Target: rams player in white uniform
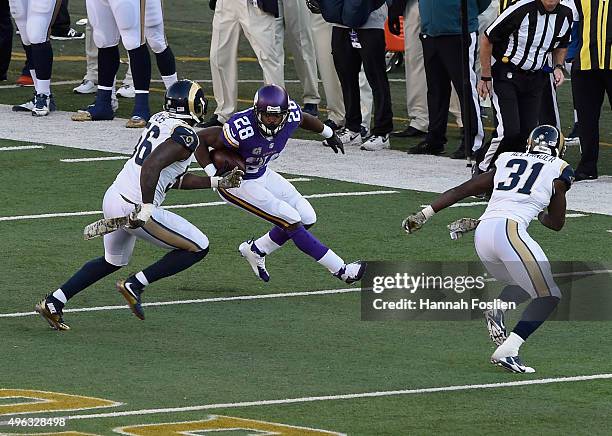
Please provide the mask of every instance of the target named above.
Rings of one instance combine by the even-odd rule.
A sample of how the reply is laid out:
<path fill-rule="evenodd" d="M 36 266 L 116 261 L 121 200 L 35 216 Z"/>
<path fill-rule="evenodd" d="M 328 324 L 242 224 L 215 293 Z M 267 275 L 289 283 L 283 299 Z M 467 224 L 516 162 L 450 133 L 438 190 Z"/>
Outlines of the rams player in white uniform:
<path fill-rule="evenodd" d="M 50 89 L 53 58 L 53 52 L 49 38 L 50 28 L 59 11 L 61 0 L 9 0 L 10 10 L 19 31 L 24 48 L 32 60 L 33 67 L 30 71 L 34 82 L 35 92 L 32 100 L 23 104 L 14 106 L 13 111 L 30 111 L 33 116 L 45 116 L 56 109 L 54 100 Z"/>
<path fill-rule="evenodd" d="M 161 207 L 168 190 L 172 188 L 179 189 L 227 188 L 240 186 L 242 172 L 236 169 L 224 177 L 200 177 L 187 172 L 190 164 L 197 158 L 199 139 L 192 126 L 203 119 L 207 104 L 202 90 L 197 83 L 187 80 L 181 80 L 172 85 L 166 93 L 164 107 L 165 111 L 155 114 L 142 134 L 133 154 L 106 192 L 103 201 L 104 218 L 130 216 L 130 226 L 104 235 L 104 256 L 89 261 L 64 284 L 36 305 L 36 311 L 44 317 L 52 327 L 58 330 L 68 330 L 69 326 L 63 321 L 62 310 L 69 299 L 90 285 L 128 264 L 137 239 L 142 239 L 169 251 L 162 259 L 126 279 L 117 282 L 117 289 L 126 298 L 133 313 L 141 319 L 145 319 L 141 303 L 141 294 L 147 285 L 162 278 L 176 274 L 202 260 L 208 252 L 208 239 L 198 228 L 183 218 Z"/>
<path fill-rule="evenodd" d="M 560 290 L 553 280 L 549 262 L 541 247 L 527 233 L 528 226 L 536 216 L 543 225 L 555 231 L 560 231 L 565 222 L 566 202 L 565 195 L 573 180 L 573 170 L 562 158 L 565 149 L 562 135 L 556 127 L 545 125 L 533 129 L 528 140 L 527 152 L 507 152 L 500 155 L 493 170 L 482 174 L 444 193 L 422 211 L 405 219 L 402 226 L 409 233 L 416 231 L 437 212 L 469 196 L 493 191 L 486 210 L 479 220 L 462 220 L 466 226 L 457 233 L 471 231 L 476 225 L 475 240 L 476 252 L 488 271 L 499 281 L 508 284 L 499 297 L 501 301 L 520 303 L 532 299 L 512 332 L 507 337 L 504 322 L 504 313 L 500 310 L 486 311 L 485 316 L 491 338 L 498 346 L 491 358 L 491 362 L 516 373 L 533 373 L 534 369 L 523 364 L 519 356 L 519 348 L 553 311 L 561 298 Z"/>

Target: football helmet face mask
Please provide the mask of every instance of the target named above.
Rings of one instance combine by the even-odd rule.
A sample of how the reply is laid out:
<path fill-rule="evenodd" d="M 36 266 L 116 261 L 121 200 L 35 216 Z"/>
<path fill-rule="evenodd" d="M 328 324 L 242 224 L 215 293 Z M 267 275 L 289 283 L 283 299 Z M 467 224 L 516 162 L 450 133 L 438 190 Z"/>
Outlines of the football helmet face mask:
<path fill-rule="evenodd" d="M 287 92 L 281 87 L 277 85 L 267 85 L 260 88 L 256 93 L 254 99 L 254 108 L 258 127 L 262 134 L 269 137 L 277 135 L 287 122 L 289 110 L 289 98 Z"/>
<path fill-rule="evenodd" d="M 565 145 L 564 138 L 560 131 L 555 127 L 550 125 L 540 125 L 533 130 L 528 137 L 527 146 L 527 152 L 535 154 L 544 153 L 556 157 L 562 158 L 565 152 Z"/>
<path fill-rule="evenodd" d="M 190 80 L 184 79 L 176 82 L 168 88 L 165 95 L 164 110 L 169 113 L 170 117 L 182 119 L 192 124 L 203 122 L 207 109 L 208 102 L 200 85 Z"/>

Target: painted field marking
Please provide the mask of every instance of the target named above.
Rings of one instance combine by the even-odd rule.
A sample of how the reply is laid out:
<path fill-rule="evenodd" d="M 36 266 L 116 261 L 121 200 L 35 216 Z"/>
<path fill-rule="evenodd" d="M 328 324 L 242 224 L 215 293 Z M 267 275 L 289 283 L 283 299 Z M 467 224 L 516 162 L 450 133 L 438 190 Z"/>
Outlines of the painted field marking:
<path fill-rule="evenodd" d="M 63 217 L 93 215 L 102 214 L 102 211 L 81 211 L 79 212 L 69 212 L 51 213 L 32 215 L 8 216 L 0 217 L 0 221 L 12 221 L 32 219 Z M 340 197 L 363 196 L 380 195 L 400 193 L 399 191 L 391 190 L 383 190 L 379 191 L 344 192 L 332 193 L 328 193 L 305 195 L 302 197 L 307 198 L 317 198 Z M 223 201 L 216 201 L 212 202 L 164 206 L 163 209 L 177 209 L 197 207 L 218 206 L 227 204 Z"/>
<path fill-rule="evenodd" d="M 290 292 L 271 294 L 246 295 L 227 297 L 217 297 L 201 299 L 180 300 L 172 301 L 155 302 L 143 303 L 142 306 L 150 307 L 178 305 L 214 303 L 220 302 L 243 301 L 269 299 L 299 297 L 318 296 L 323 295 L 353 293 L 361 292 L 361 288 L 350 288 L 296 292 Z M 106 306 L 65 309 L 63 313 L 93 312 L 112 310 L 122 310 L 129 307 L 126 305 L 118 305 L 116 306 Z M 16 318 L 37 315 L 37 312 L 22 312 L 20 313 L 8 313 L 0 314 L 0 318 Z"/>
<path fill-rule="evenodd" d="M 0 147 L 0 151 L 17 151 L 35 149 L 43 149 L 46 147 L 39 145 L 29 145 L 27 146 L 18 146 Z"/>
<path fill-rule="evenodd" d="M 199 299 L 180 300 L 142 303 L 142 306 L 151 307 L 193 304 L 199 304 L 223 302 L 257 300 L 283 298 L 317 296 L 326 295 L 356 293 L 363 291 L 360 287 L 351 288 L 320 290 L 296 292 L 290 292 L 267 294 L 246 295 L 226 297 L 218 297 Z M 93 312 L 102 311 L 127 309 L 128 305 L 118 305 L 114 306 L 106 306 L 88 307 L 69 309 L 62 311 L 66 313 Z M 555 273 L 552 277 L 564 277 L 585 276 L 601 274 L 612 274 L 612 269 L 607 269 L 603 270 L 578 271 L 563 273 Z M 17 318 L 37 315 L 37 312 L 30 312 L 0 313 L 0 318 Z M 498 280 L 493 277 L 490 277 L 483 280 L 487 282 L 494 282 Z M 371 288 L 365 288 L 364 290 L 371 290 Z"/>
<path fill-rule="evenodd" d="M 106 156 L 106 157 L 84 158 L 62 159 L 60 159 L 60 162 L 70 163 L 85 162 L 106 161 L 121 160 L 125 160 L 129 159 L 130 156 Z"/>
<path fill-rule="evenodd" d="M 370 398 L 448 392 L 505 388 L 521 386 L 542 385 L 586 381 L 612 379 L 612 373 L 599 374 L 552 378 L 537 379 L 495 383 L 463 385 L 457 385 L 412 389 L 402 389 L 394 390 L 332 395 L 250 401 L 221 403 L 216 403 L 193 406 L 153 409 L 148 409 L 92 414 L 85 414 L 62 417 L 68 420 L 107 418 L 126 416 L 160 414 L 217 409 L 238 408 L 284 404 L 307 403 L 312 402 Z"/>

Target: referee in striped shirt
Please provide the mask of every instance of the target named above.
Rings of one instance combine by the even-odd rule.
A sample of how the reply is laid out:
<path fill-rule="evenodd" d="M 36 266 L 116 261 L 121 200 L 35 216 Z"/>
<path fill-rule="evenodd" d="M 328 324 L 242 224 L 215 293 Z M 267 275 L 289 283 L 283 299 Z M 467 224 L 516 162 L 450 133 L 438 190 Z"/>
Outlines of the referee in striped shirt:
<path fill-rule="evenodd" d="M 479 95 L 484 98 L 490 94 L 495 109 L 497 126 L 496 133 L 484 157 L 480 156 L 479 170 L 485 171 L 492 167 L 495 160 L 500 153 L 508 151 L 524 151 L 527 138 L 532 129 L 537 127 L 546 74 L 542 70 L 549 52 L 553 55 L 555 86 L 559 86 L 564 82 L 563 65 L 571 34 L 572 12 L 570 8 L 560 4 L 560 0 L 520 0 L 507 7 L 489 27 L 482 36 L 480 58 L 482 69 L 481 78 L 477 87 Z"/>
<path fill-rule="evenodd" d="M 604 96 L 607 92 L 608 101 L 612 107 L 612 11 L 611 0 L 575 0 L 582 28 L 579 33 L 580 39 L 576 55 L 572 64 L 572 86 L 575 108 L 577 112 L 581 150 L 581 159 L 576 169 L 575 176 L 575 181 L 594 179 L 598 178 L 597 165 L 599 146 L 599 120 Z"/>

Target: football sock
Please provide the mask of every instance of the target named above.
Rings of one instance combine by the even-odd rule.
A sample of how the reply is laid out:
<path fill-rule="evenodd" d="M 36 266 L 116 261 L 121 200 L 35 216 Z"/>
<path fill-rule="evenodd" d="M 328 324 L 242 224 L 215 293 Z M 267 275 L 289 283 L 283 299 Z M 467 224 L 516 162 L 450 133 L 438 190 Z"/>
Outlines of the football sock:
<path fill-rule="evenodd" d="M 543 297 L 537 298 L 530 302 L 523 313 L 521 319 L 517 324 L 512 331 L 525 340 L 538 328 L 539 328 L 542 324 L 550 315 L 554 311 L 560 300 L 558 297 L 552 296 Z"/>
<path fill-rule="evenodd" d="M 334 252 L 330 249 L 329 249 L 322 258 L 317 261 L 327 268 L 332 274 L 336 274 L 343 268 L 345 264 L 342 258 L 341 258 Z"/>
<path fill-rule="evenodd" d="M 162 79 L 164 83 L 166 89 L 167 89 L 173 84 L 178 81 L 178 78 L 177 73 L 174 73 L 174 74 L 166 76 L 162 76 Z"/>
<path fill-rule="evenodd" d="M 155 53 L 157 65 L 163 80 L 166 87 L 167 88 L 174 83 L 177 79 L 175 58 L 173 53 L 170 47 L 166 47 L 166 49 L 160 53 Z"/>
<path fill-rule="evenodd" d="M 190 267 L 204 258 L 209 251 L 208 247 L 200 251 L 194 252 L 183 250 L 173 250 L 168 253 L 158 261 L 135 275 L 129 277 L 126 281 L 134 285 L 133 288 L 142 291 L 146 284 L 152 283 L 163 278 L 174 275 Z"/>
<path fill-rule="evenodd" d="M 119 46 L 113 46 L 111 47 L 98 49 L 98 84 L 104 87 L 112 88 L 120 63 Z"/>
<path fill-rule="evenodd" d="M 43 43 L 31 45 L 32 62 L 37 78 L 40 83 L 38 85 L 37 92 L 43 94 L 50 95 L 50 82 L 52 70 L 53 58 L 53 53 L 50 41 L 48 41 Z"/>
<path fill-rule="evenodd" d="M 270 254 L 275 251 L 279 248 L 291 238 L 285 231 L 278 227 L 274 227 L 267 233 L 255 241 L 254 245 L 263 255 Z"/>
<path fill-rule="evenodd" d="M 514 302 L 517 306 L 521 304 L 531 298 L 529 294 L 519 286 L 515 285 L 508 285 L 504 287 L 498 298 L 502 301 L 509 303 L 510 302 Z"/>
<path fill-rule="evenodd" d="M 37 90 L 38 83 L 37 83 L 38 81 L 35 70 L 34 69 L 30 69 L 32 70 L 29 70 L 34 84 L 35 90 Z"/>
<path fill-rule="evenodd" d="M 107 262 L 104 257 L 99 257 L 86 263 L 65 283 L 56 291 L 53 293 L 53 297 L 60 303 L 65 304 L 65 301 L 62 301 L 61 296 L 63 295 L 66 301 L 72 298 L 78 293 L 89 286 L 110 274 L 120 269 L 122 267 L 113 265 Z"/>
<path fill-rule="evenodd" d="M 287 231 L 287 233 L 297 247 L 302 251 L 318 261 L 324 256 L 329 249 L 325 246 L 308 231 L 302 225 L 295 230 Z"/>
<path fill-rule="evenodd" d="M 139 47 L 128 52 L 132 72 L 135 91 L 135 104 L 133 114 L 141 116 L 148 119 L 150 115 L 149 110 L 149 92 L 151 77 L 151 64 L 150 55 L 146 43 Z"/>
<path fill-rule="evenodd" d="M 493 356 L 497 355 L 500 357 L 511 357 L 519 355 L 519 350 L 522 344 L 524 343 L 524 339 L 517 335 L 516 333 L 512 332 L 507 338 L 502 345 L 499 346 L 494 353 Z"/>
<path fill-rule="evenodd" d="M 263 256 L 271 253 L 275 251 L 283 245 L 290 239 L 291 239 L 287 232 L 279 227 L 274 227 L 267 233 L 255 241 L 254 244 L 255 252 Z M 314 224 L 309 224 L 302 226 L 307 230 Z"/>

